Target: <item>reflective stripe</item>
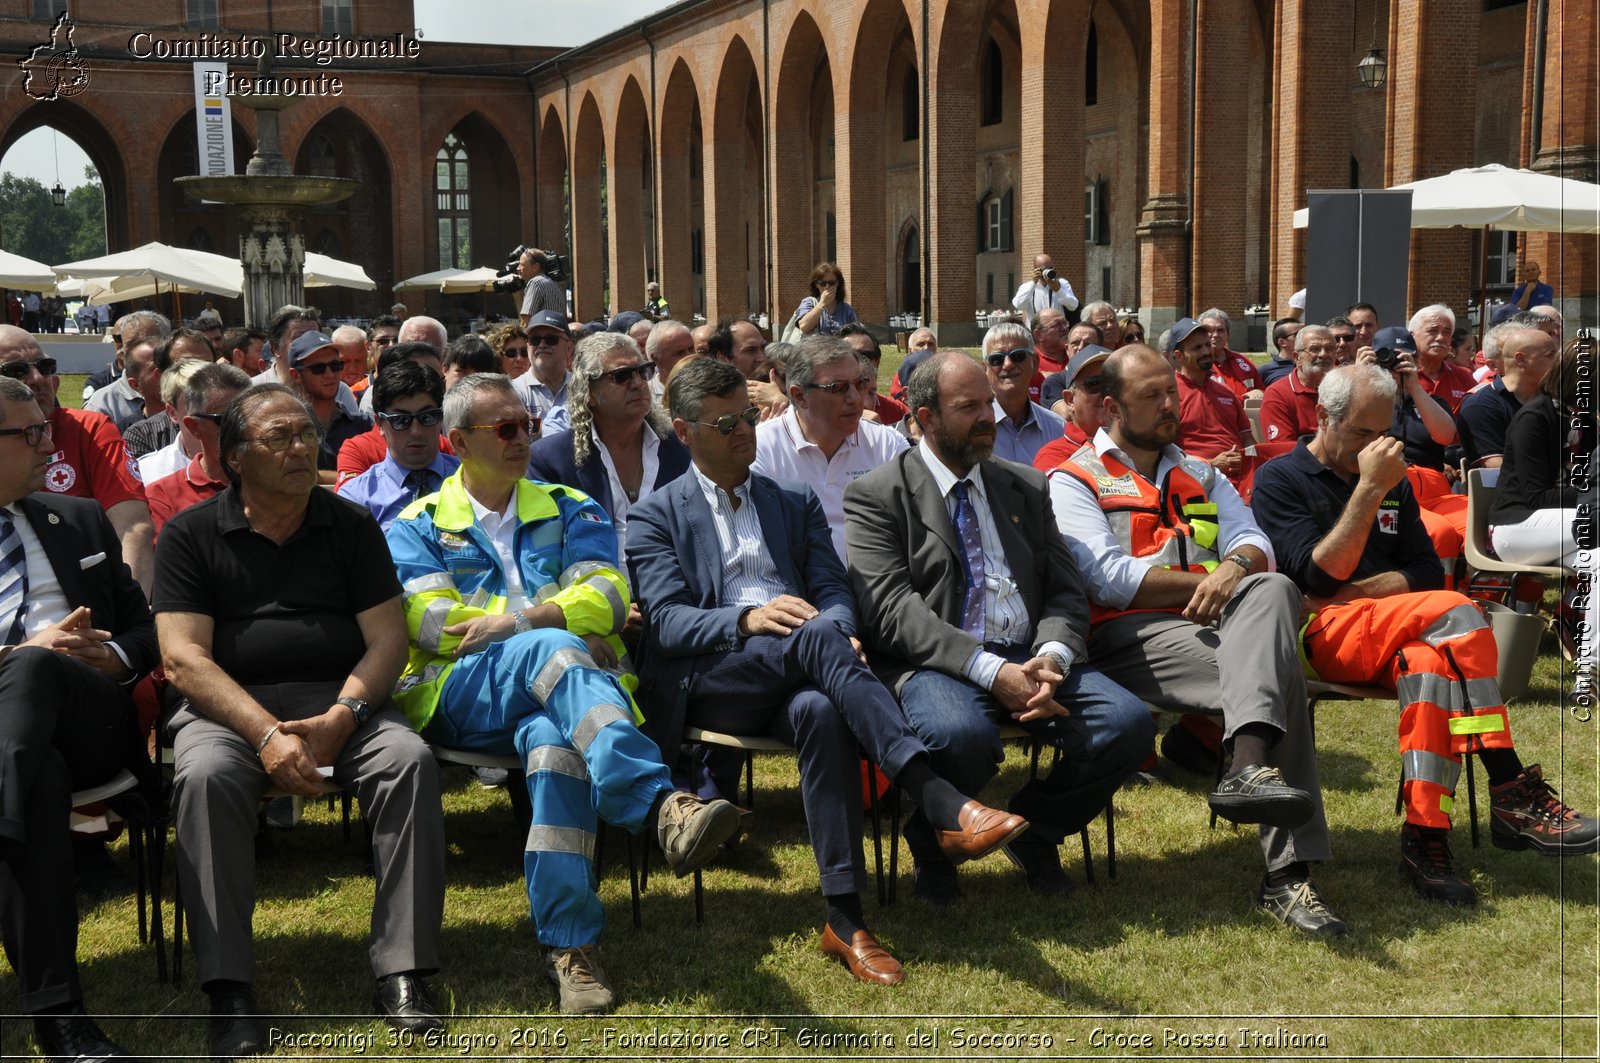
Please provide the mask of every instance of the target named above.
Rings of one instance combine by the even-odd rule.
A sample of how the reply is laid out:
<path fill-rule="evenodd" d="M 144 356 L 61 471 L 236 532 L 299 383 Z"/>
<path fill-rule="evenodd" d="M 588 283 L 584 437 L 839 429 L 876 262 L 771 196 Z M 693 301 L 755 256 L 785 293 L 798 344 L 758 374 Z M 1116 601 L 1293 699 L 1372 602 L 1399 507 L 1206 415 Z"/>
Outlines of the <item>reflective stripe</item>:
<path fill-rule="evenodd" d="M 581 856 L 587 860 L 592 860 L 596 837 L 592 833 L 575 828 L 565 828 L 534 824 L 529 830 L 525 847 L 526 852 L 568 853 Z"/>
<path fill-rule="evenodd" d="M 1131 514 L 1125 510 L 1107 511 L 1106 516 L 1110 529 L 1124 553 L 1132 555 L 1131 528 Z"/>
<path fill-rule="evenodd" d="M 1460 682 L 1448 677 L 1430 673 L 1413 672 L 1402 675 L 1396 680 L 1396 692 L 1403 705 L 1425 701 L 1451 712 L 1458 712 L 1502 707 L 1503 702 L 1496 680 L 1489 678 L 1467 680 L 1467 703 L 1463 703 Z"/>
<path fill-rule="evenodd" d="M 1433 783 L 1453 793 L 1460 774 L 1461 763 L 1437 754 L 1421 750 L 1406 750 L 1402 756 L 1403 779 Z"/>
<path fill-rule="evenodd" d="M 613 616 L 612 631 L 619 631 L 627 619 L 627 607 L 618 588 L 606 574 L 595 574 L 584 580 L 582 586 L 595 588 L 606 598 L 611 607 Z"/>
<path fill-rule="evenodd" d="M 610 571 L 612 567 L 603 563 L 595 561 L 581 561 L 575 563 L 562 572 L 557 581 L 563 589 L 571 586 L 598 572 Z"/>
<path fill-rule="evenodd" d="M 594 706 L 587 712 L 574 729 L 571 738 L 573 744 L 579 752 L 586 752 L 600 730 L 609 725 L 621 721 L 632 722 L 632 714 L 613 704 L 602 703 Z"/>
<path fill-rule="evenodd" d="M 417 641 L 419 648 L 434 652 L 439 650 L 448 617 L 455 603 L 448 599 L 438 599 L 428 604 L 419 623 L 419 630 Z"/>
<path fill-rule="evenodd" d="M 612 671 L 622 674 L 636 674 L 636 670 L 630 656 L 624 652 L 619 659 L 616 668 L 608 671 Z"/>
<path fill-rule="evenodd" d="M 1498 714 L 1477 715 L 1453 717 L 1449 721 L 1449 732 L 1454 735 L 1495 733 L 1505 730 L 1504 716 Z"/>
<path fill-rule="evenodd" d="M 541 604 L 547 601 L 559 593 L 561 588 L 556 583 L 549 583 L 542 586 L 531 596 L 531 600 L 536 604 Z"/>
<path fill-rule="evenodd" d="M 542 704 L 546 702 L 568 668 L 574 666 L 593 668 L 597 667 L 592 657 L 584 650 L 569 648 L 563 648 L 554 653 L 537 675 L 531 685 L 530 690 L 534 697 Z"/>
<path fill-rule="evenodd" d="M 1440 794 L 1439 807 L 1442 812 L 1448 815 L 1453 812 L 1453 796 L 1448 794 Z"/>
<path fill-rule="evenodd" d="M 563 774 L 579 780 L 587 780 L 589 776 L 581 755 L 574 750 L 558 746 L 545 745 L 533 748 L 526 758 L 525 775 L 530 776 L 540 772 L 547 772 Z"/>
<path fill-rule="evenodd" d="M 1425 629 L 1420 636 L 1421 640 L 1432 646 L 1436 647 L 1442 643 L 1485 628 L 1488 626 L 1476 607 L 1466 602 L 1452 608 Z"/>
<path fill-rule="evenodd" d="M 447 572 L 437 572 L 417 577 L 405 583 L 403 589 L 407 595 L 417 595 L 432 591 L 447 591 L 456 590 L 456 585 Z"/>

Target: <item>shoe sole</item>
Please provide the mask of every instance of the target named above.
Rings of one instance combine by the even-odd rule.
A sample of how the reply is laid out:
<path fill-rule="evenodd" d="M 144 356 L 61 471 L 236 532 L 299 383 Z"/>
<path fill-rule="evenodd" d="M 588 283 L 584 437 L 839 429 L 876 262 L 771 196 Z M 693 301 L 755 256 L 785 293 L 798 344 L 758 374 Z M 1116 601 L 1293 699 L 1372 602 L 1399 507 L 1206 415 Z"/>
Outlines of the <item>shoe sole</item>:
<path fill-rule="evenodd" d="M 1217 815 L 1235 824 L 1248 825 L 1262 825 L 1280 828 L 1294 828 L 1302 825 L 1312 819 L 1314 804 L 1307 795 L 1258 796 L 1220 795 L 1214 793 L 1208 796 L 1208 805 Z"/>
<path fill-rule="evenodd" d="M 682 878 L 701 868 L 711 861 L 726 842 L 740 832 L 742 818 L 738 809 L 730 803 L 724 801 L 713 805 L 699 818 L 702 825 L 698 833 L 688 840 L 688 845 L 679 861 L 671 864 L 676 877 Z"/>
<path fill-rule="evenodd" d="M 975 862 L 991 855 L 997 850 L 1004 852 L 1008 846 L 1027 831 L 1031 825 L 1030 821 L 1024 820 L 1021 825 L 1006 836 L 998 840 L 991 846 L 981 851 L 957 860 L 956 858 L 947 856 L 953 863 Z"/>
<path fill-rule="evenodd" d="M 1491 829 L 1491 843 L 1497 848 L 1510 851 L 1519 851 L 1531 849 L 1542 855 L 1559 858 L 1563 857 L 1584 855 L 1600 852 L 1600 835 L 1588 841 L 1574 844 L 1546 841 L 1535 836 L 1519 833 L 1507 835 Z"/>

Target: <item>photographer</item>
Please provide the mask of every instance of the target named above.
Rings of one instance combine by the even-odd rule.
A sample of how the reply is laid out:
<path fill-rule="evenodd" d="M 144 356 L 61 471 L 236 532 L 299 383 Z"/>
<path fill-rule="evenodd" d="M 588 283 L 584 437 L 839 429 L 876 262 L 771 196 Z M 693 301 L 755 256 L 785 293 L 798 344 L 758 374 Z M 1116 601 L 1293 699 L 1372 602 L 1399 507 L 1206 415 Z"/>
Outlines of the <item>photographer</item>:
<path fill-rule="evenodd" d="M 566 298 L 564 288 L 548 275 L 549 259 L 541 249 L 529 248 L 522 251 L 517 260 L 517 273 L 526 283 L 520 313 L 520 323 L 525 329 L 530 319 L 542 311 L 552 311 L 566 318 Z"/>
<path fill-rule="evenodd" d="M 1072 321 L 1077 320 L 1072 314 L 1079 308 L 1079 302 L 1069 282 L 1056 274 L 1050 254 L 1040 254 L 1035 256 L 1031 278 L 1020 286 L 1012 301 L 1012 306 L 1023 313 L 1025 321 L 1031 329 L 1034 316 L 1043 310 L 1053 308 L 1058 309 Z"/>

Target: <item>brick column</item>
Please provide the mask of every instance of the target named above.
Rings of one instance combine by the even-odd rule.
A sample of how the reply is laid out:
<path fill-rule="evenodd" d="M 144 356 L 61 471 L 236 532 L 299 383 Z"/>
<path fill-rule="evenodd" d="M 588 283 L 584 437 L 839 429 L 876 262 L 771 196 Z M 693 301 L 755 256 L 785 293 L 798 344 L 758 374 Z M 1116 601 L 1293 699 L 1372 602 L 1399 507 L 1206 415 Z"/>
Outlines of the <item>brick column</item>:
<path fill-rule="evenodd" d="M 645 222 L 643 181 L 649 149 L 645 126 L 644 103 L 637 87 L 631 83 L 625 89 L 613 136 L 608 175 L 609 207 L 608 250 L 610 258 L 611 299 L 613 313 L 643 306 L 644 299 L 646 242 L 643 235 Z"/>
<path fill-rule="evenodd" d="M 674 318 L 689 323 L 694 311 L 694 291 L 692 275 L 692 230 L 698 219 L 691 209 L 690 166 L 691 127 L 697 120 L 695 105 L 695 88 L 685 65 L 675 68 L 663 94 L 658 123 L 656 174 L 659 193 L 658 207 L 655 213 L 660 267 L 659 279 Z"/>
<path fill-rule="evenodd" d="M 947 6 L 942 21 L 935 23 L 935 42 L 930 49 L 929 104 L 923 131 L 929 138 L 929 204 L 931 217 L 927 219 L 930 275 L 923 280 L 930 300 L 930 322 L 942 346 L 975 344 L 982 335 L 974 322 L 975 294 L 973 279 L 977 250 L 975 179 L 973 165 L 978 103 L 978 35 L 974 19 L 953 17 Z"/>
<path fill-rule="evenodd" d="M 743 312 L 746 308 L 746 240 L 747 196 L 762 197 L 760 188 L 747 186 L 746 131 L 746 105 L 753 68 L 747 52 L 729 56 L 719 76 L 709 133 L 704 140 L 705 249 L 707 320 L 713 322 L 724 316 Z"/>
<path fill-rule="evenodd" d="M 1191 308 L 1185 305 L 1185 229 L 1187 218 L 1186 185 L 1188 146 L 1186 105 L 1187 79 L 1187 0 L 1150 0 L 1150 24 L 1148 148 L 1148 197 L 1143 207 L 1137 231 L 1139 240 L 1141 317 L 1151 341 Z"/>
<path fill-rule="evenodd" d="M 1020 192 L 1015 227 L 1020 262 L 1029 263 L 1039 253 L 1050 253 L 1058 272 L 1071 281 L 1083 302 L 1089 279 L 1084 275 L 1083 187 L 1084 175 L 1085 28 L 1089 23 L 1088 0 L 1057 0 L 1053 3 L 1020 1 L 1017 14 L 1022 25 L 1042 26 L 1043 32 L 1021 34 Z"/>
<path fill-rule="evenodd" d="M 782 61 L 773 67 L 776 80 L 770 120 L 766 125 L 767 149 L 771 167 L 772 200 L 768 205 L 774 237 L 772 251 L 772 306 L 768 315 L 774 339 L 778 338 L 799 301 L 807 294 L 807 281 L 814 264 L 813 234 L 822 223 L 814 214 L 816 160 L 811 135 L 811 93 L 821 42 L 808 20 L 804 30 L 792 29 L 784 45 Z M 860 291 L 853 273 L 845 271 L 850 299 L 859 309 Z M 835 207 L 840 226 L 840 255 L 844 258 L 843 225 L 845 212 L 842 202 Z M 835 107 L 836 125 L 843 120 L 840 107 Z"/>
<path fill-rule="evenodd" d="M 604 132 L 594 97 L 586 95 L 578 116 L 572 154 L 570 192 L 572 204 L 571 269 L 570 285 L 573 293 L 574 313 L 578 321 L 587 320 L 602 314 L 604 307 L 604 283 L 602 259 L 606 251 L 602 237 L 600 198 L 604 144 Z"/>
<path fill-rule="evenodd" d="M 1195 163 L 1191 258 L 1193 273 L 1192 312 L 1218 306 L 1239 320 L 1247 302 L 1246 257 L 1250 128 L 1249 80 L 1239 75 L 1242 66 L 1248 69 L 1253 11 L 1240 0 L 1198 0 L 1195 124 L 1199 132 Z"/>

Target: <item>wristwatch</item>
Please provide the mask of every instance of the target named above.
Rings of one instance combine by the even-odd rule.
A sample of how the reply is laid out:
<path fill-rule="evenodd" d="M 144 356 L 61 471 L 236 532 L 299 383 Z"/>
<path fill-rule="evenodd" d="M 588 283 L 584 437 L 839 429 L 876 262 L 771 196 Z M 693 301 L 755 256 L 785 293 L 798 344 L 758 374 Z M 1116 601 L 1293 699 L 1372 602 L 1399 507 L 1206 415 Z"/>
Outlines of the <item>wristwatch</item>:
<path fill-rule="evenodd" d="M 1253 562 L 1247 555 L 1243 555 L 1240 551 L 1227 556 L 1223 560 L 1227 562 L 1231 562 L 1241 567 L 1247 576 L 1253 572 Z"/>
<path fill-rule="evenodd" d="M 371 715 L 371 709 L 369 704 L 366 700 L 350 696 L 342 696 L 337 699 L 336 703 L 348 707 L 354 715 L 358 729 L 367 723 Z"/>
<path fill-rule="evenodd" d="M 519 634 L 533 630 L 533 625 L 525 610 L 519 609 L 514 611 L 513 616 L 514 621 L 513 634 Z"/>

